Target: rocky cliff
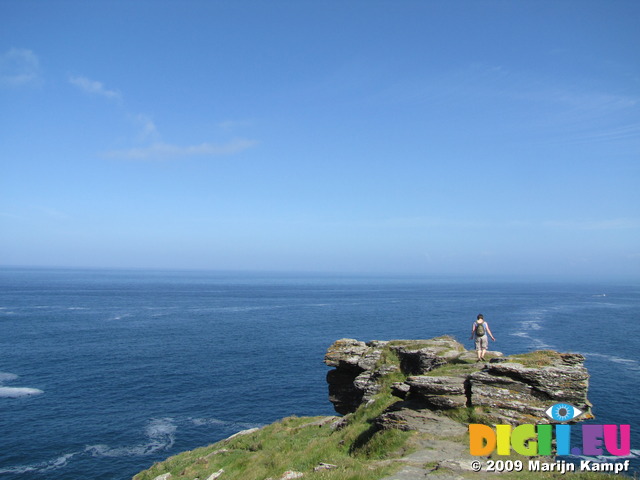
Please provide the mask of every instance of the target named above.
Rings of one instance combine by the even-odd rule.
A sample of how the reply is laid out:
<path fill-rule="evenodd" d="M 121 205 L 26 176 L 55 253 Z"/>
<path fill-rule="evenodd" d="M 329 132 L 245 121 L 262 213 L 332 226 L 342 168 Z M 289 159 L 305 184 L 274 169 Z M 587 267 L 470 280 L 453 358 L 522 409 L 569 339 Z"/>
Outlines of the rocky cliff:
<path fill-rule="evenodd" d="M 591 418 L 590 409 L 591 405 L 587 398 L 589 374 L 583 364 L 585 359 L 582 355 L 549 351 L 540 351 L 506 357 L 499 352 L 488 352 L 488 362 L 476 363 L 475 352 L 465 350 L 464 346 L 452 338 L 446 336 L 427 340 L 405 340 L 364 342 L 351 339 L 340 339 L 328 348 L 324 362 L 335 369 L 328 372 L 329 396 L 337 413 L 348 414 L 371 399 L 384 388 L 383 378 L 395 377 L 398 381 L 391 383 L 392 392 L 398 397 L 430 410 L 441 411 L 468 408 L 482 416 L 487 423 L 497 424 L 546 423 L 550 422 L 544 411 L 555 403 L 565 402 L 576 406 L 585 413 L 580 419 Z"/>
<path fill-rule="evenodd" d="M 496 477 L 474 467 L 479 457 L 471 456 L 469 450 L 468 423 L 500 424 L 541 423 L 550 422 L 544 411 L 555 403 L 571 403 L 585 412 L 578 420 L 592 418 L 587 397 L 589 376 L 582 355 L 543 351 L 505 357 L 500 352 L 489 352 L 487 362 L 477 363 L 475 354 L 449 336 L 426 340 L 362 341 L 341 338 L 330 346 L 325 357 L 326 364 L 334 368 L 328 372 L 329 397 L 340 417 L 290 417 L 258 429 L 244 431 L 210 446 L 183 453 L 159 463 L 135 476 L 134 480 L 287 480 L 294 478 L 333 480 L 360 480 L 479 479 Z M 613 478 L 602 474 L 580 472 L 576 478 L 594 480 Z M 522 473 L 514 477 L 501 473 L 500 478 L 541 478 L 538 472 Z M 573 474 L 564 472 L 542 478 L 568 478 Z"/>

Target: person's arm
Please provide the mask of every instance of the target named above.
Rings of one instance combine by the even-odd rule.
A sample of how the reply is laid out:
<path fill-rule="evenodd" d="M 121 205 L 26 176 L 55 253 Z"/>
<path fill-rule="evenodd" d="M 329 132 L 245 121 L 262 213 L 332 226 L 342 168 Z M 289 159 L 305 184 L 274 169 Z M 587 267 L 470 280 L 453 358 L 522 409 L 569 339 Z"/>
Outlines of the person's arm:
<path fill-rule="evenodd" d="M 496 341 L 495 337 L 493 336 L 491 331 L 487 323 L 485 321 L 485 327 L 487 331 L 487 332 L 494 342 Z"/>
<path fill-rule="evenodd" d="M 470 335 L 470 340 L 474 338 L 474 336 L 476 328 L 476 323 L 474 322 L 472 326 L 471 337 Z"/>

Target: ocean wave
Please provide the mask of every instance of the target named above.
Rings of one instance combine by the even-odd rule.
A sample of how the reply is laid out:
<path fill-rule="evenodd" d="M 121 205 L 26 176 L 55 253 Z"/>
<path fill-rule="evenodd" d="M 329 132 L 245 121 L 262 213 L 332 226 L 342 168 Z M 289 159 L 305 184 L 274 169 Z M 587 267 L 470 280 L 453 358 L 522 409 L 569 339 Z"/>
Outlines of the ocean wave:
<path fill-rule="evenodd" d="M 0 384 L 7 381 L 11 381 L 16 379 L 19 378 L 18 375 L 12 373 L 4 372 L 0 372 Z"/>
<path fill-rule="evenodd" d="M 540 339 L 530 335 L 529 333 L 530 329 L 522 329 L 524 330 L 519 330 L 511 333 L 508 335 L 526 339 L 531 343 L 533 348 L 538 350 L 555 349 L 553 345 L 546 343 Z"/>
<path fill-rule="evenodd" d="M 8 387 L 4 386 L 5 382 L 16 380 L 19 376 L 15 374 L 6 372 L 0 372 L 0 398 L 17 398 L 26 396 L 37 395 L 44 393 L 42 390 L 36 388 L 18 387 Z"/>
<path fill-rule="evenodd" d="M 148 440 L 146 443 L 136 445 L 119 447 L 113 447 L 103 444 L 92 445 L 85 447 L 84 452 L 94 457 L 106 457 L 113 458 L 118 457 L 141 456 L 152 454 L 158 451 L 171 449 L 175 442 L 175 434 L 177 426 L 172 418 L 152 419 L 145 429 L 145 434 Z"/>
<path fill-rule="evenodd" d="M 218 418 L 190 418 L 189 420 L 193 425 L 198 426 L 219 426 L 232 429 L 239 430 L 243 430 L 253 428 L 259 428 L 263 426 L 263 424 L 255 423 L 238 422 L 216 419 Z"/>
<path fill-rule="evenodd" d="M 637 360 L 620 357 L 614 355 L 586 352 L 580 352 L 588 358 L 600 358 L 623 366 L 630 370 L 636 372 L 640 372 L 640 364 Z"/>
<path fill-rule="evenodd" d="M 0 469 L 0 474 L 8 473 L 15 474 L 22 474 L 32 472 L 43 472 L 43 473 L 58 469 L 66 466 L 71 458 L 80 452 L 71 453 L 62 455 L 52 460 L 43 462 Z"/>
<path fill-rule="evenodd" d="M 42 390 L 33 388 L 19 387 L 0 387 L 0 398 L 16 398 L 33 395 L 38 395 L 44 393 Z"/>
<path fill-rule="evenodd" d="M 543 330 L 544 326 L 550 314 L 557 310 L 557 307 L 543 307 L 539 308 L 529 308 L 519 312 L 516 316 L 518 320 L 514 329 L 509 335 L 528 340 L 534 349 L 541 350 L 550 349 L 554 349 L 554 346 L 547 343 L 542 340 L 537 336 L 539 331 Z"/>
<path fill-rule="evenodd" d="M 83 450 L 60 455 L 52 460 L 0 469 L 0 474 L 23 474 L 33 472 L 44 473 L 65 467 L 73 457 L 80 457 L 86 455 L 93 457 L 104 457 L 111 458 L 149 455 L 162 450 L 169 450 L 174 444 L 177 427 L 172 418 L 151 419 L 145 430 L 148 441 L 142 444 L 122 447 L 113 447 L 103 444 L 86 446 Z"/>
<path fill-rule="evenodd" d="M 189 308 L 189 312 L 197 314 L 216 313 L 220 312 L 229 313 L 243 313 L 257 311 L 274 310 L 288 308 L 288 305 L 245 305 L 243 306 L 226 306 L 204 307 L 195 307 Z"/>
<path fill-rule="evenodd" d="M 538 321 L 532 320 L 530 321 L 526 321 L 521 323 L 520 326 L 528 330 L 540 330 L 543 328 L 542 327 Z"/>
<path fill-rule="evenodd" d="M 36 472 L 41 473 L 48 472 L 65 467 L 71 459 L 86 456 L 108 458 L 145 456 L 171 449 L 174 445 L 178 423 L 184 423 L 185 419 L 179 422 L 175 418 L 165 417 L 150 420 L 144 429 L 145 441 L 139 444 L 120 446 L 115 446 L 104 444 L 87 445 L 83 450 L 64 454 L 48 461 L 10 467 L 0 469 L 0 473 L 21 474 Z M 196 426 L 215 425 L 238 431 L 262 426 L 262 424 L 228 421 L 215 418 L 187 418 L 186 422 Z M 18 377 L 12 374 L 2 373 L 3 378 Z"/>
<path fill-rule="evenodd" d="M 284 305 L 269 305 L 265 306 L 242 306 L 226 307 L 222 307 L 219 309 L 223 311 L 234 312 L 247 312 L 265 310 L 270 310 L 286 308 Z"/>

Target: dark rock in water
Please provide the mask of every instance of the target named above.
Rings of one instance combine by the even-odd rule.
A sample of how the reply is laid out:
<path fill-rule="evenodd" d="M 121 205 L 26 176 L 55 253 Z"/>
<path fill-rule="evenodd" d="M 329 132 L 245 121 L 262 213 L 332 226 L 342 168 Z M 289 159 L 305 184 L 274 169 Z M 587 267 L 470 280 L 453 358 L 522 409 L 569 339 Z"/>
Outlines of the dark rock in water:
<path fill-rule="evenodd" d="M 475 363 L 475 352 L 465 350 L 464 346 L 449 336 L 426 340 L 396 340 L 388 342 L 375 341 L 366 343 L 351 339 L 339 339 L 329 348 L 324 362 L 336 368 L 327 374 L 330 399 L 338 413 L 345 414 L 352 412 L 382 390 L 381 378 L 392 372 L 401 372 L 407 379 L 403 382 L 393 382 L 391 392 L 400 398 L 419 402 L 425 408 L 435 411 L 478 407 L 486 417 L 494 423 L 549 423 L 545 412 L 552 404 L 563 402 L 573 404 L 588 414 L 583 418 L 590 418 L 590 403 L 587 398 L 589 374 L 583 364 L 585 359 L 582 355 L 545 351 L 504 357 L 498 352 L 488 352 L 488 363 Z M 403 429 L 399 414 L 389 412 L 388 416 L 380 420 L 382 426 L 394 425 Z"/>

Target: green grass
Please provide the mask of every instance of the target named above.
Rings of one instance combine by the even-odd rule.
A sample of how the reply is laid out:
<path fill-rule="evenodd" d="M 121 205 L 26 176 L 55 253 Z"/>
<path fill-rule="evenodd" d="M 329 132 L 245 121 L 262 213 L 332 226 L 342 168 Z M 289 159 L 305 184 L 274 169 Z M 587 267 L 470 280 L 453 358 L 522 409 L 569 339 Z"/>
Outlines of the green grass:
<path fill-rule="evenodd" d="M 487 416 L 488 411 L 485 410 L 485 407 L 464 407 L 460 408 L 450 409 L 441 411 L 442 414 L 462 424 L 468 425 L 471 424 L 491 424 L 491 420 Z"/>
<path fill-rule="evenodd" d="M 548 350 L 540 350 L 523 354 L 513 355 L 506 358 L 521 364 L 527 367 L 543 367 L 552 365 L 561 359 L 561 354 L 557 352 Z"/>
<path fill-rule="evenodd" d="M 444 376 L 454 376 L 467 375 L 479 370 L 475 363 L 467 362 L 452 362 L 438 367 L 424 374 L 424 376 L 433 376 L 437 377 Z"/>
<path fill-rule="evenodd" d="M 398 467 L 385 460 L 400 456 L 408 450 L 407 442 L 414 434 L 397 430 L 378 431 L 373 425 L 372 421 L 397 399 L 387 392 L 377 396 L 372 404 L 362 406 L 347 418 L 347 426 L 338 430 L 331 429 L 330 422 L 323 425 L 316 424 L 322 417 L 289 417 L 252 433 L 225 440 L 209 446 L 174 456 L 135 476 L 134 480 L 153 480 L 156 476 L 169 472 L 173 475 L 170 479 L 205 479 L 214 472 L 224 468 L 224 479 L 247 480 L 262 480 L 269 477 L 278 478 L 287 470 L 299 471 L 305 474 L 305 478 L 329 480 L 371 480 L 387 476 Z M 337 465 L 336 469 L 314 472 L 314 468 L 321 462 Z M 228 450 L 214 455 L 210 453 L 222 449 Z"/>
<path fill-rule="evenodd" d="M 377 362 L 374 369 L 378 369 L 384 365 L 393 365 L 399 368 L 400 366 L 400 360 L 396 352 L 390 348 L 390 345 L 386 345 L 386 346 L 382 348 L 381 352 L 380 357 Z"/>

